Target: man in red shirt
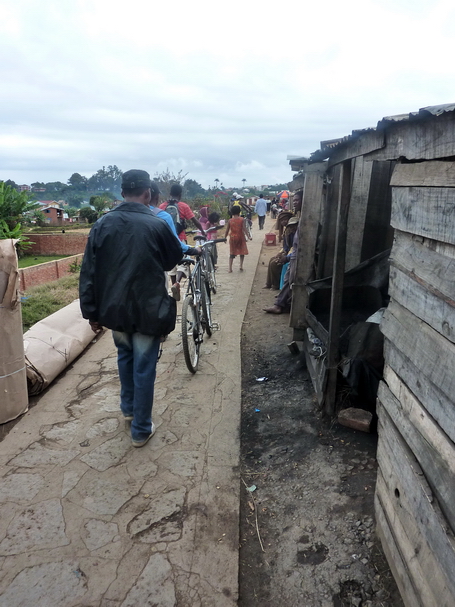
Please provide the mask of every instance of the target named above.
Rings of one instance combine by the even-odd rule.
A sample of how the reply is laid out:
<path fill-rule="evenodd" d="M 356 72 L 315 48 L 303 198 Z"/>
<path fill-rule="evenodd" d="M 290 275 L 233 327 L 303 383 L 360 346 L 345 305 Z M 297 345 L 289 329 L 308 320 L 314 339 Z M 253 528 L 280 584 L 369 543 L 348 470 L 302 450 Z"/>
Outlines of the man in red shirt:
<path fill-rule="evenodd" d="M 171 185 L 170 194 L 170 200 L 177 201 L 180 218 L 192 222 L 201 233 L 205 235 L 205 232 L 201 224 L 194 214 L 189 205 L 180 200 L 183 190 L 182 186 L 178 184 Z M 174 297 L 178 302 L 180 299 L 180 279 L 187 274 L 185 274 L 186 266 L 179 265 L 169 272 L 172 284 L 171 290 Z M 185 229 L 178 234 L 180 241 L 186 241 Z M 168 204 L 168 200 L 159 205 L 159 208 L 166 211 Z"/>
<path fill-rule="evenodd" d="M 171 185 L 170 196 L 170 200 L 178 201 L 177 205 L 178 205 L 179 214 L 181 218 L 187 220 L 191 220 L 194 225 L 204 234 L 206 234 L 201 224 L 195 216 L 192 210 L 189 205 L 182 201 L 180 199 L 183 190 L 182 186 L 178 184 Z M 179 239 L 186 242 L 186 235 L 184 230 L 182 230 L 179 235 Z M 166 210 L 168 204 L 168 200 L 159 205 L 159 209 Z"/>

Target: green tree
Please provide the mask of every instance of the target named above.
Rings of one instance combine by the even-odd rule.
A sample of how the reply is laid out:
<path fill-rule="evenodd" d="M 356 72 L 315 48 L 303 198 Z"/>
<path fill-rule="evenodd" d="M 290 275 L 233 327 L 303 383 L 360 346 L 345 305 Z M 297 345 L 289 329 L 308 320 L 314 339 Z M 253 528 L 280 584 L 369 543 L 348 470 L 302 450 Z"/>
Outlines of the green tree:
<path fill-rule="evenodd" d="M 80 192 L 76 191 L 71 191 L 66 194 L 66 195 L 65 199 L 69 206 L 79 208 L 84 199 L 84 195 Z"/>
<path fill-rule="evenodd" d="M 91 197 L 90 198 L 90 205 L 94 207 L 97 214 L 97 218 L 101 217 L 104 213 L 105 210 L 109 208 L 110 205 L 109 200 L 102 196 L 93 196 Z"/>
<path fill-rule="evenodd" d="M 175 184 L 184 185 L 186 177 L 188 173 L 184 173 L 180 170 L 177 174 L 171 173 L 167 167 L 166 171 L 161 172 L 156 174 L 153 178 L 156 183 L 157 183 L 163 197 L 166 201 L 169 198 L 171 186 Z"/>
<path fill-rule="evenodd" d="M 121 180 L 123 173 L 116 165 L 109 165 L 106 170 L 104 166 L 88 179 L 88 188 L 90 191 L 99 192 L 106 191 L 113 192 L 120 195 L 121 187 Z"/>
<path fill-rule="evenodd" d="M 15 189 L 19 188 L 18 187 L 18 186 L 15 182 L 11 180 L 7 180 L 6 182 L 5 180 L 5 185 L 9 186 Z"/>
<path fill-rule="evenodd" d="M 87 219 L 88 223 L 93 223 L 97 220 L 98 216 L 97 212 L 94 210 L 89 206 L 85 206 L 80 209 L 79 214 L 81 218 Z"/>
<path fill-rule="evenodd" d="M 26 218 L 28 214 L 39 207 L 39 204 L 35 201 L 31 201 L 31 196 L 29 192 L 18 192 L 15 188 L 0 181 L 0 219 L 6 223 L 9 229 L 14 229 L 16 225 Z"/>
<path fill-rule="evenodd" d="M 184 183 L 184 198 L 190 199 L 194 199 L 196 197 L 202 196 L 206 195 L 206 190 L 199 183 L 192 179 L 186 179 Z"/>
<path fill-rule="evenodd" d="M 67 185 L 61 182 L 49 182 L 45 184 L 46 191 L 46 195 L 51 195 L 52 199 L 63 198 L 68 189 Z"/>
<path fill-rule="evenodd" d="M 79 213 L 79 209 L 75 207 L 70 206 L 65 208 L 65 211 L 70 219 L 78 215 Z"/>
<path fill-rule="evenodd" d="M 32 211 L 31 218 L 37 225 L 42 227 L 42 226 L 46 225 L 46 217 L 44 213 L 40 210 L 38 209 L 34 209 L 36 210 Z"/>
<path fill-rule="evenodd" d="M 82 191 L 86 191 L 87 189 L 87 182 L 88 182 L 87 178 L 83 176 L 78 173 L 73 173 L 71 177 L 68 180 L 68 184 L 72 186 L 75 190 Z"/>

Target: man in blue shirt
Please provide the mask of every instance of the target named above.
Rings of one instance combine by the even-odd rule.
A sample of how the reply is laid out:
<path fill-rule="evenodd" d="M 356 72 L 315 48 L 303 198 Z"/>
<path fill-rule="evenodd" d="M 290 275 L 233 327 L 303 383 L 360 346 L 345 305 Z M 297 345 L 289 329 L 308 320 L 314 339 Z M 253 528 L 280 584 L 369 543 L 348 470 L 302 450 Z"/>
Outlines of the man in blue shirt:
<path fill-rule="evenodd" d="M 159 198 L 154 198 L 150 206 L 151 211 L 158 217 L 164 220 L 169 226 L 179 242 L 181 246 L 182 252 L 185 255 L 201 255 L 201 247 L 191 247 L 184 241 L 179 239 L 173 218 L 167 211 L 159 208 Z M 178 280 L 172 285 L 171 289 L 173 297 L 179 302 L 181 298 L 180 289 L 180 281 L 182 277 L 187 275 L 184 273 L 185 267 L 181 265 L 177 267 L 177 276 Z"/>
<path fill-rule="evenodd" d="M 262 192 L 259 198 L 256 202 L 254 209 L 254 211 L 258 216 L 259 229 L 263 229 L 266 215 L 267 211 L 267 202 L 264 198 Z"/>

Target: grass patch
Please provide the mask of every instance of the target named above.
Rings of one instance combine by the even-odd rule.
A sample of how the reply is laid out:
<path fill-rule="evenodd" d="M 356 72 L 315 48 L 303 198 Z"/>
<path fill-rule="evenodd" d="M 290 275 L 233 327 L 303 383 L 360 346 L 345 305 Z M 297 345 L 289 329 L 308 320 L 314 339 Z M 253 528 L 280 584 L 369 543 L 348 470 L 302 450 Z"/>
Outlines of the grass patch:
<path fill-rule="evenodd" d="M 23 332 L 27 331 L 32 325 L 69 304 L 78 298 L 79 272 L 73 275 L 64 277 L 58 280 L 28 289 L 24 296 L 26 298 L 22 303 L 22 310 Z"/>
<path fill-rule="evenodd" d="M 45 255 L 41 256 L 36 256 L 26 255 L 28 256 L 21 257 L 18 261 L 18 265 L 19 269 L 25 268 L 47 262 L 62 259 L 71 255 L 46 256 Z"/>

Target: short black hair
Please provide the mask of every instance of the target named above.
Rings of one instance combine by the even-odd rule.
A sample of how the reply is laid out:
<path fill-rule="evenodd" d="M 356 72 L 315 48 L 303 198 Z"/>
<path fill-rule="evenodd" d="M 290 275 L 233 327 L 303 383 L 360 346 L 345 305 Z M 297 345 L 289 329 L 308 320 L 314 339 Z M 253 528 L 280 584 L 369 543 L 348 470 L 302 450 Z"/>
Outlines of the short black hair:
<path fill-rule="evenodd" d="M 238 205 L 234 205 L 231 210 L 231 213 L 234 215 L 240 215 L 241 209 L 242 208 Z"/>
<path fill-rule="evenodd" d="M 221 216 L 220 214 L 216 212 L 213 212 L 209 214 L 208 217 L 209 222 L 213 224 L 218 222 L 220 220 Z"/>
<path fill-rule="evenodd" d="M 172 198 L 179 199 L 181 198 L 183 190 L 183 187 L 179 184 L 173 184 L 171 187 L 170 191 L 170 195 Z"/>

